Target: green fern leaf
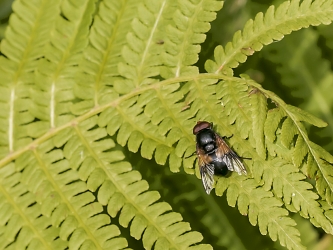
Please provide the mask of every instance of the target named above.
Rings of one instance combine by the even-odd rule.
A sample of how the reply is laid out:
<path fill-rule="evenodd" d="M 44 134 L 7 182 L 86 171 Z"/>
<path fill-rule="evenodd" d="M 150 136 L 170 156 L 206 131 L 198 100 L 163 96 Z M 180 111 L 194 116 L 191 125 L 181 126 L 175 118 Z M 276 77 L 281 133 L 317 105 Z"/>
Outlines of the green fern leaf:
<path fill-rule="evenodd" d="M 242 217 L 233 220 L 234 212 L 224 213 L 223 205 L 237 206 L 241 215 L 247 216 L 250 224 L 258 226 L 260 232 L 290 249 L 303 249 L 300 234 L 289 212 L 296 213 L 327 233 L 332 234 L 333 157 L 321 147 L 310 141 L 305 123 L 323 128 L 327 123 L 307 112 L 287 104 L 280 98 L 246 76 L 231 77 L 233 69 L 255 52 L 295 30 L 312 25 L 331 22 L 332 1 L 286 1 L 278 8 L 270 7 L 265 14 L 260 13 L 246 24 L 242 32 L 236 32 L 232 41 L 224 47 L 216 47 L 214 61 L 208 60 L 205 67 L 209 73 L 201 74 L 197 65 L 200 51 L 207 48 L 205 43 L 206 35 L 223 2 L 213 0 L 168 2 L 160 0 L 153 3 L 146 0 L 140 1 L 84 0 L 79 4 L 67 0 L 37 1 L 32 3 L 16 0 L 5 39 L 1 42 L 0 73 L 1 106 L 0 123 L 0 248 L 7 249 L 124 249 L 139 245 L 146 249 L 213 249 L 211 245 L 201 244 L 204 234 L 207 242 L 215 243 L 215 236 L 219 238 L 216 245 L 230 249 L 245 249 L 247 241 L 237 232 Z M 245 177 L 232 173 L 224 177 L 216 176 L 216 195 L 226 194 L 226 201 L 205 193 L 201 182 L 187 174 L 194 174 L 200 178 L 195 140 L 192 130 L 198 119 L 214 123 L 214 129 L 239 156 L 248 173 Z M 171 172 L 183 172 L 173 176 L 182 179 L 176 186 L 166 182 L 163 176 Z M 232 246 L 228 239 L 235 236 L 241 242 Z M 191 230 L 190 224 L 183 220 L 183 216 L 194 228 L 198 228 L 203 234 Z M 156 185 L 159 191 L 150 191 L 148 187 Z M 166 168 L 154 169 L 156 164 L 166 165 Z M 141 158 L 154 159 L 155 164 Z M 271 110 L 268 100 L 276 106 Z M 314 179 L 307 182 L 306 175 Z M 202 224 L 211 230 L 201 229 Z M 221 224 L 229 229 L 223 231 Z M 172 211 L 172 207 L 183 214 Z"/>
<path fill-rule="evenodd" d="M 233 41 L 228 43 L 224 48 L 217 46 L 214 53 L 215 62 L 208 60 L 205 67 L 208 72 L 217 74 L 218 72 L 229 76 L 233 74 L 232 69 L 236 67 L 241 63 L 245 62 L 248 56 L 253 54 L 256 51 L 260 51 L 263 47 L 263 46 L 282 39 L 284 35 L 289 34 L 294 31 L 310 25 L 317 26 L 322 23 L 327 24 L 332 23 L 332 18 L 330 14 L 333 8 L 333 4 L 329 1 L 307 1 L 291 0 L 293 1 L 286 1 L 279 6 L 276 10 L 274 6 L 269 7 L 265 15 L 262 12 L 257 14 L 254 20 L 250 20 L 246 23 L 242 32 L 240 31 L 236 32 L 233 38 Z"/>
<path fill-rule="evenodd" d="M 256 150 L 259 156 L 265 159 L 266 157 L 266 152 L 264 138 L 264 126 L 266 118 L 267 108 L 267 100 L 265 96 L 261 93 L 255 89 L 253 89 L 250 98 L 251 105 L 252 107 L 251 111 L 253 123 L 252 122 L 252 127 L 253 137 L 255 138 L 256 142 Z"/>
<path fill-rule="evenodd" d="M 264 127 L 265 136 L 270 142 L 274 142 L 276 138 L 276 131 L 281 120 L 285 115 L 285 114 L 281 108 L 276 108 L 268 110 L 268 112 Z"/>
<path fill-rule="evenodd" d="M 270 171 L 273 176 L 272 181 L 273 191 L 278 197 L 282 197 L 288 209 L 293 212 L 298 212 L 299 210 L 301 216 L 312 219 L 312 223 L 319 227 L 322 227 L 326 232 L 331 233 L 333 229 L 330 221 L 323 215 L 323 211 L 318 202 L 318 195 L 309 190 L 313 188 L 309 183 L 304 181 L 305 177 L 302 173 L 298 172 L 297 168 L 291 165 L 285 165 L 281 166 L 277 165 L 274 172 Z"/>
<path fill-rule="evenodd" d="M 304 121 L 313 125 L 317 127 L 323 127 L 327 126 L 327 123 L 316 117 L 305 111 L 290 105 L 287 106 L 288 111 L 291 111 L 295 118 L 300 121 Z"/>
<path fill-rule="evenodd" d="M 249 108 L 248 95 L 246 91 L 249 87 L 244 84 L 236 84 L 231 81 L 227 81 L 222 84 L 218 84 L 216 88 L 216 98 L 221 100 L 221 105 L 223 108 L 223 115 L 225 115 L 227 120 L 229 124 L 235 123 L 239 131 L 242 131 L 241 138 L 247 138 L 251 127 L 251 122 L 250 115 L 246 112 L 246 108 Z"/>
<path fill-rule="evenodd" d="M 294 124 L 291 118 L 287 117 L 285 121 L 283 122 L 281 130 L 281 141 L 284 146 L 288 148 L 290 148 L 290 146 L 294 138 L 294 137 L 297 133 L 298 132 L 294 125 Z"/>
<path fill-rule="evenodd" d="M 314 119 L 306 112 L 300 112 L 300 114 L 296 114 L 299 110 L 296 108 L 290 108 L 290 106 L 285 104 L 281 99 L 277 97 L 269 91 L 266 91 L 256 84 L 250 84 L 260 89 L 260 91 L 270 98 L 283 109 L 287 116 L 282 125 L 281 130 L 281 141 L 283 146 L 287 148 L 294 147 L 293 158 L 297 164 L 306 156 L 305 147 L 306 147 L 308 152 L 312 155 L 313 158 L 309 158 L 311 166 L 306 167 L 310 176 L 316 175 L 318 176 L 318 180 L 316 184 L 317 189 L 320 195 L 324 196 L 330 203 L 332 199 L 332 186 L 329 180 L 333 174 L 333 173 L 320 158 L 321 157 L 327 161 L 332 163 L 330 154 L 328 154 L 321 148 L 309 141 L 309 139 L 306 134 L 306 131 L 301 121 L 306 121 L 320 126 L 324 126 L 326 122 L 323 122 L 319 119 Z M 301 136 L 303 141 L 299 140 L 296 148 L 293 140 L 296 135 Z M 273 156 L 276 152 L 272 152 Z M 302 144 L 304 140 L 305 145 Z"/>
<path fill-rule="evenodd" d="M 203 43 L 206 37 L 204 33 L 208 31 L 210 28 L 209 22 L 213 21 L 216 17 L 216 12 L 222 8 L 223 1 L 206 0 L 193 2 L 187 1 L 180 1 L 169 10 L 173 11 L 171 20 L 167 28 L 167 33 L 165 44 L 164 62 L 167 66 L 162 73 L 163 77 L 167 78 L 172 77 L 177 77 L 199 73 L 196 67 L 190 66 L 197 62 L 200 49 L 199 44 Z"/>
<path fill-rule="evenodd" d="M 56 24 L 50 33 L 49 41 L 45 46 L 44 57 L 38 64 L 36 80 L 36 84 L 31 92 L 31 97 L 34 101 L 29 111 L 37 118 L 43 121 L 43 129 L 36 127 L 36 131 L 45 132 L 49 129 L 61 125 L 70 121 L 73 117 L 70 110 L 70 107 L 75 97 L 72 88 L 74 82 L 70 75 L 72 71 L 77 69 L 76 60 L 82 60 L 82 52 L 88 43 L 80 38 L 87 36 L 89 27 L 92 21 L 92 15 L 95 9 L 94 1 L 85 0 L 81 4 L 79 9 L 77 6 L 72 5 L 65 1 L 57 9 L 59 14 L 61 11 L 67 20 L 59 15 L 54 21 Z M 40 134 L 29 133 L 31 137 L 35 138 L 40 136 Z M 90 105 L 80 112 L 88 110 L 92 106 Z M 66 36 L 66 41 L 62 38 Z"/>
<path fill-rule="evenodd" d="M 301 136 L 298 136 L 297 139 L 295 146 L 295 148 L 293 156 L 293 162 L 295 166 L 299 167 L 301 164 L 303 160 L 308 152 L 308 150 L 304 141 Z"/>
<path fill-rule="evenodd" d="M 120 53 L 127 40 L 125 35 L 130 31 L 131 27 L 127 21 L 135 18 L 137 1 L 103 1 L 99 6 L 99 10 L 95 17 L 89 36 L 90 43 L 84 53 L 84 59 L 82 63 L 78 74 L 79 81 L 76 82 L 75 95 L 79 98 L 87 101 L 87 106 L 93 107 L 109 102 L 117 97 L 116 90 L 121 93 L 128 92 L 133 86 L 132 81 L 121 81 L 120 73 L 117 64 L 125 62 Z"/>
<path fill-rule="evenodd" d="M 141 175 L 136 171 L 132 171 L 130 164 L 122 161 L 123 157 L 121 152 L 112 150 L 115 145 L 112 140 L 105 138 L 107 134 L 104 128 L 91 129 L 96 125 L 97 117 L 93 117 L 83 122 L 79 127 L 73 128 L 64 146 L 64 152 L 53 148 L 53 140 L 46 140 L 39 148 L 18 158 L 18 162 L 24 162 L 22 170 L 24 174 L 15 174 L 16 180 L 19 184 L 22 191 L 17 192 L 17 188 L 10 188 L 13 182 L 12 175 L 16 172 L 15 165 L 11 164 L 1 170 L 2 174 L 2 183 L 9 185 L 9 192 L 27 201 L 19 205 L 31 209 L 40 210 L 44 213 L 38 219 L 50 217 L 49 228 L 60 227 L 61 245 L 66 246 L 66 240 L 70 236 L 67 247 L 101 247 L 124 248 L 127 244 L 125 239 L 113 238 L 121 234 L 116 225 L 110 225 L 110 216 L 101 213 L 104 205 L 113 217 L 120 212 L 119 221 L 121 225 L 127 227 L 132 219 L 131 228 L 131 235 L 139 240 L 143 236 L 144 247 L 150 248 L 155 241 L 157 245 L 162 243 L 172 246 L 176 249 L 189 247 L 202 239 L 202 234 L 191 232 L 188 224 L 183 222 L 180 215 L 170 211 L 171 207 L 166 203 L 156 202 L 160 197 L 157 192 L 147 192 L 148 186 L 147 182 L 141 180 Z M 60 246 L 58 242 L 41 236 L 38 241 L 45 247 L 53 247 Z M 11 230 L 15 234 L 23 227 L 23 223 L 16 223 L 16 230 L 9 225 L 5 230 Z M 8 237 L 7 241 L 2 241 L 4 246 L 15 240 L 15 237 Z M 98 192 L 98 201 L 95 201 L 95 197 L 91 192 Z M 28 183 L 33 183 L 27 191 L 26 188 Z M 149 236 L 150 241 L 146 242 L 144 239 Z M 9 223 L 8 219 L 4 219 L 3 223 Z M 203 249 L 211 249 L 207 244 Z M 16 247 L 21 242 L 15 241 Z M 22 192 L 28 194 L 21 196 Z M 173 231 L 170 227 L 178 229 Z M 41 234 L 43 228 L 39 228 Z M 168 230 L 175 232 L 170 234 Z M 58 136 L 64 138 L 63 134 Z M 83 144 L 80 147 L 80 140 Z M 19 216 L 20 220 L 25 219 Z"/>
<path fill-rule="evenodd" d="M 309 161 L 307 164 L 307 170 L 309 171 L 309 175 L 318 178 L 316 183 L 316 187 L 318 191 L 321 196 L 325 197 L 328 203 L 332 204 L 332 181 L 333 171 L 331 167 L 333 162 L 332 157 L 329 153 L 319 146 L 312 142 L 310 142 L 310 147 L 316 150 L 312 157 L 308 157 Z M 320 158 L 318 157 L 320 154 Z"/>
<path fill-rule="evenodd" d="M 1 157 L 20 148 L 31 140 L 27 133 L 26 125 L 30 123 L 35 119 L 28 111 L 32 101 L 29 99 L 30 87 L 34 75 L 33 71 L 37 68 L 37 58 L 43 57 L 43 49 L 50 39 L 46 31 L 51 28 L 53 22 L 57 14 L 55 10 L 59 8 L 59 4 L 55 1 L 39 1 L 32 3 L 24 3 L 21 1 L 16 1 L 13 5 L 13 10 L 18 13 L 13 15 L 10 22 L 11 24 L 7 30 L 8 37 L 1 42 L 1 53 L 7 57 L 0 57 L 0 63 L 1 87 L 6 95 L 1 95 L 1 102 L 9 104 L 3 107 L 4 112 L 1 116 L 1 122 L 7 129 L 1 131 L 1 138 L 7 138 L 1 141 Z M 10 26 L 20 27 L 18 30 Z M 31 15 L 24 15 L 25 11 Z M 35 5 L 39 6 L 36 9 Z M 30 34 L 33 30 L 33 35 Z"/>
<path fill-rule="evenodd" d="M 332 79 L 333 76 L 330 69 L 328 61 L 321 57 L 321 53 L 322 53 L 317 44 L 319 38 L 315 31 L 311 29 L 307 29 L 295 33 L 285 39 L 280 43 L 272 44 L 269 48 L 267 55 L 270 61 L 276 64 L 281 65 L 277 69 L 281 76 L 281 83 L 291 89 L 291 95 L 300 99 L 303 97 L 306 102 L 302 101 L 298 106 L 312 113 L 316 113 L 329 124 L 327 127 L 319 132 L 320 138 L 331 135 L 333 119 L 329 108 L 332 107 L 332 101 L 330 97 L 330 91 Z M 296 56 L 292 60 L 288 60 L 288 62 L 279 64 L 292 53 Z M 325 142 L 325 148 L 329 150 L 333 147 L 330 142 Z M 301 45 L 298 41 L 302 41 Z"/>
<path fill-rule="evenodd" d="M 122 58 L 124 58 L 125 62 L 118 65 L 119 74 L 129 80 L 126 88 L 118 86 L 121 82 L 117 82 L 116 89 L 121 89 L 122 93 L 127 93 L 135 87 L 142 85 L 149 84 L 154 81 L 152 78 L 156 77 L 160 72 L 157 66 L 161 64 L 160 54 L 162 50 L 162 46 L 155 42 L 162 38 L 162 31 L 165 27 L 164 20 L 164 16 L 165 12 L 168 7 L 164 1 L 155 1 L 153 3 L 146 1 L 145 3 L 139 4 L 138 9 L 139 15 L 132 20 L 132 32 L 127 34 L 128 45 L 125 45 L 122 49 Z"/>
<path fill-rule="evenodd" d="M 238 201 L 238 207 L 242 214 L 250 216 L 248 217 L 252 225 L 259 225 L 260 232 L 264 235 L 268 233 L 273 240 L 277 240 L 278 237 L 281 244 L 288 247 L 290 249 L 304 249 L 300 242 L 299 233 L 294 226 L 296 225 L 294 221 L 287 216 L 288 212 L 285 209 L 281 208 L 282 203 L 277 199 L 273 197 L 272 193 L 265 191 L 259 187 L 253 189 L 253 180 L 238 177 L 233 179 L 228 179 L 229 184 L 227 191 L 227 199 L 230 206 L 235 206 L 237 199 Z M 220 178 L 216 187 L 218 195 L 222 195 L 219 188 L 222 183 L 226 181 L 224 178 Z M 261 197 L 261 199 L 257 199 L 256 197 Z"/>
<path fill-rule="evenodd" d="M 94 179 L 91 181 L 100 183 L 92 190 L 98 189 L 96 188 L 101 185 L 100 193 L 103 191 L 107 193 L 101 193 L 99 197 L 103 197 L 103 200 L 111 200 L 108 204 L 108 211 L 112 211 L 111 215 L 115 216 L 121 208 L 119 221 L 122 226 L 127 227 L 132 219 L 131 230 L 133 237 L 140 238 L 141 234 L 136 230 L 139 226 L 143 232 L 146 227 L 147 229 L 142 235 L 145 246 L 148 248 L 157 240 L 156 244 L 159 244 L 161 235 L 161 231 L 167 232 L 167 228 L 173 223 L 173 227 L 178 227 L 177 233 L 173 235 L 172 234 L 168 236 L 163 240 L 164 244 L 173 245 L 177 248 L 180 247 L 186 247 L 198 242 L 202 237 L 199 233 L 195 239 L 195 241 L 191 240 L 186 240 L 191 233 L 188 224 L 180 223 L 181 219 L 178 214 L 174 214 L 179 219 L 171 220 L 173 214 L 166 213 L 172 208 L 166 203 L 155 203 L 159 197 L 155 193 L 151 194 L 156 198 L 149 197 L 150 192 L 146 192 L 148 188 L 148 184 L 144 181 L 142 181 L 139 173 L 135 171 L 130 171 L 130 166 L 127 166 L 122 163 L 116 163 L 108 167 L 108 171 L 116 171 L 116 176 L 108 175 L 111 180 L 116 187 L 115 192 L 116 196 L 114 198 L 109 188 L 103 188 L 105 177 L 101 176 L 106 174 L 102 172 L 96 176 L 96 169 L 89 177 Z M 126 197 L 123 193 L 120 198 L 117 192 L 119 192 L 119 188 L 126 190 Z M 161 227 L 160 220 L 167 216 L 169 219 L 165 221 L 166 225 Z M 138 219 L 135 217 L 138 211 L 145 211 L 145 215 L 140 214 Z M 149 228 L 152 228 L 156 237 L 149 235 Z M 145 243 L 146 233 L 150 237 L 150 241 Z M 117 205 L 119 200 L 125 202 L 121 202 L 121 206 Z M 132 202 L 135 200 L 137 201 L 137 206 Z M 110 186 L 109 181 L 106 181 L 108 187 Z M 155 223 L 159 225 L 158 227 L 154 226 Z M 134 227 L 132 230 L 132 223 Z M 88 128 L 92 126 L 90 124 Z M 115 159 L 114 155 L 112 158 Z"/>
<path fill-rule="evenodd" d="M 263 162 L 257 161 L 253 164 L 253 176 L 259 183 L 262 177 L 265 183 L 265 189 L 269 190 L 273 187 L 274 192 L 277 196 L 287 198 L 284 201 L 287 208 L 293 212 L 300 211 L 301 215 L 306 218 L 310 217 L 315 225 L 324 228 L 325 231 L 331 233 L 332 231 L 331 223 L 326 218 L 322 216 L 323 212 L 316 200 L 319 197 L 313 193 L 308 191 L 311 187 L 308 183 L 304 182 L 305 177 L 300 172 L 298 178 L 295 170 L 290 172 L 292 168 L 291 165 L 282 166 L 278 163 L 274 161 L 267 165 Z M 273 137 L 271 140 L 278 144 L 280 140 L 289 148 L 291 144 L 293 146 L 290 153 L 285 150 L 279 154 L 283 158 L 288 159 L 298 167 L 306 155 L 309 151 L 309 149 L 304 142 L 299 139 L 297 140 L 295 146 L 292 142 L 293 137 L 299 133 L 306 133 L 299 122 L 295 123 L 294 124 L 289 116 L 282 125 L 280 132 L 276 133 L 281 119 L 282 119 L 287 112 L 282 112 L 280 108 L 285 107 L 276 97 L 266 90 L 264 94 L 270 96 L 274 102 L 278 102 L 280 107 L 273 109 L 272 113 L 268 113 L 268 117 L 266 121 L 266 128 Z M 273 129 L 268 128 L 268 122 L 272 121 L 272 125 Z M 273 150 L 272 145 L 267 144 L 269 150 Z M 228 183 L 227 185 L 222 187 L 222 191 L 228 187 Z M 277 114 L 274 118 L 270 114 Z M 235 200 L 230 203 L 235 205 Z M 259 87 L 255 83 L 253 87 Z M 303 138 L 299 134 L 297 138 Z M 288 154 L 293 156 L 288 158 Z M 312 145 L 310 148 L 315 149 Z M 325 155 L 323 151 L 321 155 Z M 275 137 L 278 140 L 275 142 Z M 282 171 L 275 171 L 278 169 Z"/>

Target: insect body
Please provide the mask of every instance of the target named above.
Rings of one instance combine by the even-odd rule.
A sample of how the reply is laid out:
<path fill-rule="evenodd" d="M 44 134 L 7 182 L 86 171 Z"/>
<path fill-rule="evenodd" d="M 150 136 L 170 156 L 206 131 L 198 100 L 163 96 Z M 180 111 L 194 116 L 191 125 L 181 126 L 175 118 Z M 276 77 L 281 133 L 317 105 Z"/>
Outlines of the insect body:
<path fill-rule="evenodd" d="M 213 129 L 213 124 L 205 121 L 198 121 L 193 130 L 193 134 L 196 135 L 196 149 L 201 177 L 205 190 L 208 194 L 211 192 L 214 181 L 213 177 L 214 174 L 225 175 L 230 171 L 234 171 L 241 175 L 242 174 L 247 174 L 246 170 L 236 153 L 230 149 L 230 148 L 226 143 Z"/>

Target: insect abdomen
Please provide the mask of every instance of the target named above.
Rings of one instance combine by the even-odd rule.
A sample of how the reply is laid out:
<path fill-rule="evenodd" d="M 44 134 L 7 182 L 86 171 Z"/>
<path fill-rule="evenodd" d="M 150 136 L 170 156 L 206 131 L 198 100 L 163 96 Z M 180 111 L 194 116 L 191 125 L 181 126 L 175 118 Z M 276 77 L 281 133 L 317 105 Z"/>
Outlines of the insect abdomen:
<path fill-rule="evenodd" d="M 223 175 L 223 176 L 227 174 L 228 173 L 228 169 L 226 164 L 223 162 L 218 161 L 214 161 L 212 164 L 214 165 L 214 174 L 219 175 Z"/>
<path fill-rule="evenodd" d="M 223 175 L 223 176 L 227 174 L 228 172 L 228 168 L 226 164 L 226 163 L 216 156 L 215 152 L 214 154 L 211 155 L 212 159 L 212 161 L 211 163 L 214 167 L 214 174 L 219 175 Z"/>

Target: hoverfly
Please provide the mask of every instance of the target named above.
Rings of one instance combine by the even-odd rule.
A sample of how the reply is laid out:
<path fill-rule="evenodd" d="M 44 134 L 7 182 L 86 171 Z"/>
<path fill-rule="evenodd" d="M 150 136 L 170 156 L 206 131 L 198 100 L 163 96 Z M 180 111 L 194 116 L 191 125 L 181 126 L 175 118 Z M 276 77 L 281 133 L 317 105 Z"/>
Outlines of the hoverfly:
<path fill-rule="evenodd" d="M 200 172 L 203 185 L 207 194 L 210 194 L 214 181 L 213 174 L 222 175 L 226 175 L 230 171 L 236 171 L 239 175 L 243 174 L 246 175 L 247 171 L 241 162 L 238 156 L 226 143 L 213 129 L 213 124 L 205 121 L 198 121 L 193 130 L 193 134 L 196 135 L 196 154 L 197 154 Z"/>

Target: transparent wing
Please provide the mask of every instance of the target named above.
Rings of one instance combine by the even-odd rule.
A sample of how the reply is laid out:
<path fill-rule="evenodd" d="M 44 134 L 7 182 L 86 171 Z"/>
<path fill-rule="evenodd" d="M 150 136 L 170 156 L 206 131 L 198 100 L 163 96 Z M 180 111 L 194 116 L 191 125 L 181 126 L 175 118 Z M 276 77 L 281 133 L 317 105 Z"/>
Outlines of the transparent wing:
<path fill-rule="evenodd" d="M 210 194 L 211 191 L 213 186 L 214 180 L 213 178 L 214 174 L 214 166 L 210 164 L 205 164 L 207 165 L 199 166 L 201 175 L 202 182 L 205 190 L 207 194 Z"/>
<path fill-rule="evenodd" d="M 226 163 L 227 167 L 230 171 L 234 171 L 238 173 L 240 175 L 244 174 L 245 176 L 247 173 L 247 172 L 244 166 L 237 155 L 232 151 L 231 151 L 223 157 L 223 161 Z"/>
<path fill-rule="evenodd" d="M 218 151 L 217 149 L 216 155 L 224 161 L 227 166 L 228 170 L 236 172 L 240 175 L 244 174 L 245 176 L 247 173 L 246 169 L 240 160 L 237 154 L 233 151 L 230 148 L 221 137 L 217 134 L 216 135 L 216 140 Z"/>
<path fill-rule="evenodd" d="M 204 188 L 207 194 L 210 194 L 211 191 L 214 183 L 214 177 L 213 179 L 214 173 L 214 166 L 208 163 L 210 162 L 209 156 L 206 155 L 203 150 L 199 149 L 198 145 L 196 150 L 198 158 L 199 167 L 202 181 Z"/>

